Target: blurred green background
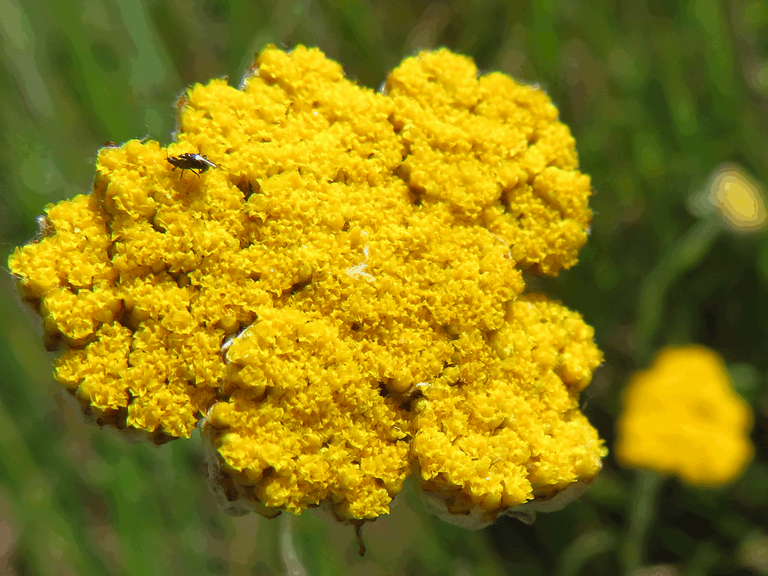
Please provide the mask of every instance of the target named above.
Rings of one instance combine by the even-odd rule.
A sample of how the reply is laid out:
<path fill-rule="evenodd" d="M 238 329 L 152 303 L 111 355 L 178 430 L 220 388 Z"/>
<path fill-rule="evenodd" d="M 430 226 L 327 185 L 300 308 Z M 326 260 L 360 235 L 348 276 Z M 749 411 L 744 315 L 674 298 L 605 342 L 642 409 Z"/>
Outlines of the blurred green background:
<path fill-rule="evenodd" d="M 411 491 L 397 498 L 392 514 L 364 527 L 367 555 L 360 559 L 352 530 L 312 515 L 268 521 L 254 515 L 233 519 L 217 509 L 203 478 L 199 438 L 156 447 L 128 444 L 111 434 L 82 424 L 51 378 L 51 356 L 42 349 L 38 319 L 21 306 L 11 276 L 0 273 L 0 574 L 28 575 L 509 574 L 541 575 L 620 574 L 631 568 L 627 548 L 642 546 L 646 566 L 635 574 L 768 575 L 768 235 L 695 234 L 697 222 L 686 207 L 689 196 L 701 190 L 719 163 L 736 162 L 759 182 L 768 183 L 768 2 L 757 0 L 518 1 L 486 0 L 357 2 L 350 0 L 256 2 L 239 0 L 0 0 L 0 262 L 36 233 L 35 217 L 50 203 L 90 190 L 96 151 L 106 142 L 148 136 L 167 145 L 175 125 L 175 101 L 188 85 L 226 75 L 235 86 L 252 58 L 265 44 L 318 46 L 360 83 L 377 89 L 390 69 L 418 49 L 445 46 L 473 57 L 481 70 L 500 70 L 548 91 L 576 138 L 583 171 L 593 176 L 593 232 L 577 267 L 541 285 L 593 324 L 606 361 L 585 394 L 585 412 L 611 447 L 623 387 L 632 371 L 647 366 L 660 345 L 693 342 L 708 345 L 724 356 L 740 393 L 754 406 L 756 458 L 740 479 L 719 491 L 691 488 L 672 478 L 661 483 L 606 459 L 604 472 L 583 498 L 529 526 L 508 518 L 482 531 L 468 532 L 431 518 Z"/>

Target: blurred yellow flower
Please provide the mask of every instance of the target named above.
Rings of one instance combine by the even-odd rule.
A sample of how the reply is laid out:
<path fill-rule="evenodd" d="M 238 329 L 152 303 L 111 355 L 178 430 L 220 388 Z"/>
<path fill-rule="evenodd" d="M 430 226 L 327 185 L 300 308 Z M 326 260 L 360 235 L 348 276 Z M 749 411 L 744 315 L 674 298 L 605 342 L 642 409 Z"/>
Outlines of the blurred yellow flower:
<path fill-rule="evenodd" d="M 199 421 L 212 454 L 208 468 L 213 487 L 233 508 L 253 509 L 268 516 L 327 504 L 339 520 L 360 521 L 385 514 L 407 475 L 416 469 L 421 487 L 448 512 L 483 524 L 520 503 L 557 501 L 566 488 L 588 484 L 600 471 L 604 445 L 578 407 L 578 396 L 603 358 L 581 316 L 540 295 L 524 295 L 523 269 L 550 276 L 573 265 L 590 227 L 590 178 L 579 171 L 573 139 L 546 94 L 497 72 L 479 77 L 471 60 L 442 49 L 408 58 L 388 76 L 385 93 L 376 93 L 345 78 L 340 66 L 315 49 L 297 48 L 289 53 L 270 47 L 260 54 L 240 90 L 219 79 L 192 88 L 180 103 L 178 141 L 168 146 L 136 140 L 100 151 L 93 193 L 48 207 L 49 236 L 15 251 L 8 264 L 44 320 L 45 330 L 70 346 L 56 362 L 56 376 L 101 422 L 143 432 L 157 441 L 189 436 Z"/>
<path fill-rule="evenodd" d="M 659 353 L 650 369 L 637 373 L 627 386 L 624 396 L 624 411 L 617 424 L 616 457 L 621 464 L 677 475 L 690 484 L 704 486 L 721 486 L 737 478 L 753 456 L 753 447 L 748 436 L 752 422 L 752 410 L 734 391 L 723 361 L 717 353 L 702 346 L 668 347 Z"/>
<path fill-rule="evenodd" d="M 711 178 L 706 196 L 707 200 L 716 210 L 731 229 L 740 232 L 749 232 L 758 231 L 764 227 L 767 216 L 764 194 L 759 184 L 741 168 L 733 164 L 728 164 L 719 167 Z"/>

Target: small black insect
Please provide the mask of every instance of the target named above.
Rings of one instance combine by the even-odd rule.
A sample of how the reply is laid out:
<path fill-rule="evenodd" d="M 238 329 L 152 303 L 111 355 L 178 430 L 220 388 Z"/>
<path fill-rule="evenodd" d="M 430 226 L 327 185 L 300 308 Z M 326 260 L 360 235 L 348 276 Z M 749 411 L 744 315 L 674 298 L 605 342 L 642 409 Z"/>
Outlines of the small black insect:
<path fill-rule="evenodd" d="M 173 170 L 180 167 L 181 171 L 180 179 L 183 175 L 184 170 L 189 170 L 199 176 L 210 168 L 218 168 L 218 166 L 209 160 L 203 155 L 195 153 L 184 153 L 177 156 L 167 158 L 167 161 L 173 166 Z"/>

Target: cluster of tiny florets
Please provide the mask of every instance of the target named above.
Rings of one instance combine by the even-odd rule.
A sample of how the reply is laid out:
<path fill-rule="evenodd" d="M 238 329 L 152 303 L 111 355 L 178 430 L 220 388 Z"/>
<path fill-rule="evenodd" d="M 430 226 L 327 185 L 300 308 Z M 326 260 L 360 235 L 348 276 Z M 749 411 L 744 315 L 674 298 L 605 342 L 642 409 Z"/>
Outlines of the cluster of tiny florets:
<path fill-rule="evenodd" d="M 723 360 L 716 352 L 702 346 L 691 345 L 665 348 L 658 355 L 649 369 L 637 373 L 628 384 L 624 396 L 624 410 L 617 425 L 616 459 L 624 465 L 649 469 L 664 474 L 675 474 L 690 484 L 704 486 L 722 486 L 737 478 L 752 458 L 754 451 L 749 435 L 753 420 L 752 409 L 734 390 Z"/>
<path fill-rule="evenodd" d="M 157 441 L 188 436 L 199 422 L 214 453 L 210 473 L 222 495 L 267 515 L 328 504 L 337 518 L 359 522 L 384 514 L 409 473 L 453 515 L 482 514 L 482 522 L 529 500 L 545 500 L 596 477 L 605 448 L 578 408 L 578 397 L 601 360 L 590 329 L 577 314 L 539 294 L 524 295 L 523 270 L 551 275 L 574 264 L 589 229 L 590 179 L 578 171 L 574 141 L 545 93 L 498 73 L 479 76 L 471 60 L 442 49 L 408 58 L 389 75 L 384 92 L 376 93 L 344 78 L 341 67 L 317 50 L 300 47 L 289 53 L 270 47 L 260 54 L 240 90 L 219 79 L 191 89 L 180 104 L 178 140 L 166 148 L 150 140 L 101 149 L 92 193 L 47 208 L 47 237 L 15 251 L 9 263 L 25 294 L 42 315 L 49 342 L 64 341 L 66 349 L 56 363 L 56 376 L 100 422 L 145 432 Z"/>

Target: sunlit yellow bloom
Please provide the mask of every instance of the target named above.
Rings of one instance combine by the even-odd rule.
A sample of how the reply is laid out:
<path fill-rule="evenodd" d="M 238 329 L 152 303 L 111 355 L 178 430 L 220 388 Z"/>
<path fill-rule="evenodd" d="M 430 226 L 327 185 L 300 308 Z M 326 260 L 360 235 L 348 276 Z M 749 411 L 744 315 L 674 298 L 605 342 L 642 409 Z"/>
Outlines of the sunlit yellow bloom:
<path fill-rule="evenodd" d="M 193 87 L 182 101 L 177 141 L 164 149 L 156 142 L 133 142 L 100 151 L 93 193 L 47 208 L 52 235 L 14 252 L 9 265 L 44 318 L 46 330 L 70 345 L 56 364 L 56 377 L 105 422 L 144 431 L 158 440 L 188 436 L 202 417 L 205 440 L 214 451 L 208 471 L 218 492 L 234 507 L 242 505 L 268 515 L 326 504 L 339 519 L 364 521 L 385 513 L 411 470 L 449 512 L 487 522 L 520 503 L 552 500 L 569 487 L 590 482 L 600 469 L 603 443 L 578 409 L 578 397 L 602 359 L 581 316 L 542 296 L 523 295 L 522 269 L 551 275 L 574 264 L 590 222 L 590 179 L 578 171 L 573 139 L 545 93 L 497 73 L 479 77 L 470 59 L 441 50 L 406 59 L 389 77 L 383 94 L 345 80 L 341 67 L 316 50 L 300 47 L 289 53 L 269 47 L 258 58 L 240 90 L 220 80 Z M 201 153 L 213 164 L 200 173 L 174 171 L 166 158 Z"/>
<path fill-rule="evenodd" d="M 742 232 L 758 231 L 764 227 L 767 215 L 764 193 L 758 183 L 753 180 L 744 170 L 735 165 L 724 165 L 719 167 L 710 181 L 707 200 L 723 218 L 730 228 Z"/>
<path fill-rule="evenodd" d="M 625 390 L 624 411 L 618 423 L 618 437 L 615 449 L 616 458 L 624 464 L 678 475 L 691 484 L 706 486 L 719 486 L 734 480 L 752 458 L 753 450 L 749 437 L 752 420 L 751 408 L 734 392 L 722 359 L 717 353 L 700 346 L 668 347 L 658 354 L 651 368 L 635 375 Z"/>

